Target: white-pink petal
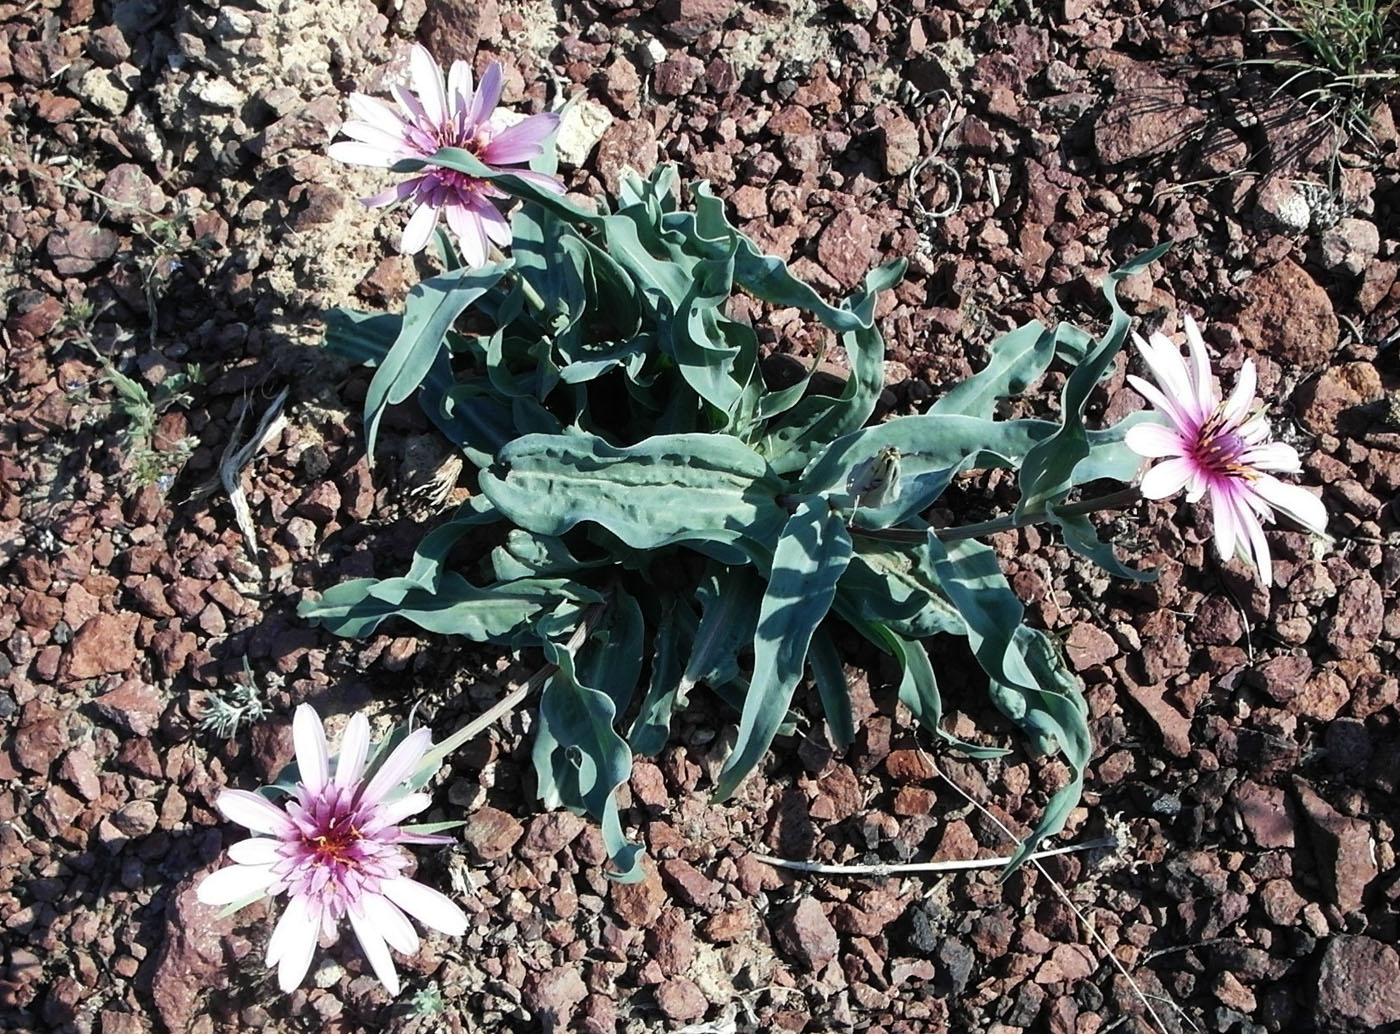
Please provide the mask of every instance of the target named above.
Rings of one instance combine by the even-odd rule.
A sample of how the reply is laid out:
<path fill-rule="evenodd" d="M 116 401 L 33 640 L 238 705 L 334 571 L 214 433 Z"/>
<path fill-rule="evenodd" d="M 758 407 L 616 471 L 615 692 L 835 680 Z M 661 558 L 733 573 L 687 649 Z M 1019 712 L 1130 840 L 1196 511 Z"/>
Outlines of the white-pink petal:
<path fill-rule="evenodd" d="M 469 63 L 462 60 L 455 60 L 449 70 L 447 87 L 449 108 L 452 112 L 464 114 L 470 104 L 473 94 L 473 73 Z"/>
<path fill-rule="evenodd" d="M 459 936 L 466 932 L 467 916 L 463 910 L 443 894 L 421 883 L 401 877 L 384 881 L 380 889 L 382 894 L 401 909 L 427 926 L 452 936 Z"/>
<path fill-rule="evenodd" d="M 1243 363 L 1235 386 L 1223 408 L 1222 415 L 1228 425 L 1243 425 L 1253 405 L 1257 386 L 1257 374 L 1252 359 L 1246 358 Z"/>
<path fill-rule="evenodd" d="M 361 120 L 375 126 L 388 133 L 395 134 L 401 139 L 404 129 L 404 121 L 399 114 L 381 100 L 361 93 L 351 93 L 348 98 L 348 103 L 352 113 Z"/>
<path fill-rule="evenodd" d="M 397 972 L 385 941 L 373 922 L 353 906 L 346 911 L 352 928 L 362 948 L 376 975 L 392 996 L 398 996 L 401 987 Z"/>
<path fill-rule="evenodd" d="M 1203 414 L 1207 414 L 1214 409 L 1218 401 L 1218 397 L 1208 355 L 1203 337 L 1195 320 L 1187 313 L 1184 317 L 1185 332 L 1194 367 L 1192 380 Z M 1176 346 L 1172 344 L 1173 351 Z"/>
<path fill-rule="evenodd" d="M 289 993 L 297 988 L 305 977 L 313 957 L 322 923 L 321 909 L 305 897 L 293 896 L 279 921 L 269 942 L 268 965 L 277 964 L 279 986 L 284 993 Z"/>
<path fill-rule="evenodd" d="M 1252 482 L 1251 486 L 1256 493 L 1272 506 L 1306 528 L 1320 534 L 1326 531 L 1328 516 L 1324 505 L 1318 497 L 1301 486 L 1287 484 L 1271 476 L 1264 475 Z"/>
<path fill-rule="evenodd" d="M 1134 452 L 1143 457 L 1153 459 L 1172 456 L 1184 456 L 1186 449 L 1181 434 L 1175 430 L 1158 424 L 1148 423 L 1139 423 L 1128 429 L 1124 439 L 1126 445 Z"/>
<path fill-rule="evenodd" d="M 390 946 L 404 955 L 415 955 L 419 949 L 420 941 L 417 932 L 403 912 L 386 898 L 377 894 L 367 894 L 360 900 L 366 915 Z"/>
<path fill-rule="evenodd" d="M 455 202 L 446 206 L 444 212 L 448 225 L 458 239 L 464 264 L 469 267 L 478 267 L 485 264 L 489 247 L 489 243 L 480 217 L 470 208 L 463 204 Z"/>
<path fill-rule="evenodd" d="M 437 207 L 429 204 L 422 204 L 417 208 L 404 229 L 400 244 L 400 251 L 405 254 L 415 254 L 423 250 L 430 238 L 437 224 L 439 211 Z"/>
<path fill-rule="evenodd" d="M 293 743 L 299 771 L 299 782 L 312 794 L 318 794 L 329 780 L 329 763 L 328 746 L 323 725 L 315 709 L 308 704 L 302 704 L 295 710 L 293 722 Z"/>
<path fill-rule="evenodd" d="M 1144 476 L 1140 485 L 1141 494 L 1148 499 L 1163 499 L 1175 494 L 1187 485 L 1195 472 L 1195 465 L 1187 459 L 1174 457 L 1162 461 L 1151 468 Z"/>
<path fill-rule="evenodd" d="M 263 893 L 271 886 L 275 878 L 270 866 L 232 865 L 217 870 L 202 880 L 196 889 L 196 897 L 202 902 L 209 905 L 227 905 Z"/>
<path fill-rule="evenodd" d="M 216 801 L 216 806 L 224 817 L 253 831 L 283 837 L 296 834 L 295 826 L 285 812 L 278 808 L 262 795 L 242 790 L 231 789 L 222 791 Z"/>
<path fill-rule="evenodd" d="M 530 117 L 504 130 L 488 142 L 480 155 L 483 161 L 491 165 L 508 165 L 524 163 L 542 154 L 544 143 L 559 125 L 559 116 L 551 112 Z"/>
<path fill-rule="evenodd" d="M 1152 383 L 1134 375 L 1128 375 L 1126 379 L 1128 384 L 1136 390 L 1180 432 L 1184 435 L 1194 437 L 1201 422 L 1194 418 L 1190 412 Z"/>
<path fill-rule="evenodd" d="M 482 76 L 471 105 L 467 112 L 466 122 L 469 127 L 479 126 L 490 118 L 499 103 L 503 87 L 503 72 L 499 62 L 492 61 Z"/>
<path fill-rule="evenodd" d="M 370 726 L 367 718 L 362 712 L 358 712 L 350 718 L 343 734 L 335 771 L 334 782 L 337 787 L 348 788 L 357 784 L 363 775 L 370 742 Z"/>
<path fill-rule="evenodd" d="M 361 805 L 372 806 L 379 804 L 389 792 L 409 778 L 416 770 L 420 761 L 431 746 L 431 731 L 426 728 L 421 728 L 406 736 L 383 763 L 362 793 L 360 799 Z"/>
<path fill-rule="evenodd" d="M 327 150 L 328 157 L 349 164 L 388 168 L 396 164 L 400 156 L 386 152 L 372 145 L 351 140 L 332 143 Z"/>
<path fill-rule="evenodd" d="M 378 805 L 374 810 L 372 817 L 360 828 L 363 833 L 370 835 L 388 827 L 398 825 L 402 820 L 427 808 L 431 802 L 431 796 L 423 793 L 412 793 L 394 801 Z"/>
<path fill-rule="evenodd" d="M 441 125 L 447 120 L 448 108 L 446 95 L 444 89 L 442 69 L 422 44 L 414 44 L 410 57 L 411 80 L 427 117 L 434 125 Z"/>
<path fill-rule="evenodd" d="M 1291 473 L 1297 473 L 1302 469 L 1299 455 L 1293 447 L 1281 442 L 1269 442 L 1265 444 L 1253 446 L 1244 453 L 1242 460 L 1250 466 L 1260 470 L 1270 470 Z"/>
<path fill-rule="evenodd" d="M 268 837 L 253 837 L 235 843 L 228 850 L 228 855 L 231 860 L 241 865 L 271 865 L 280 858 L 279 848 L 282 842 Z"/>

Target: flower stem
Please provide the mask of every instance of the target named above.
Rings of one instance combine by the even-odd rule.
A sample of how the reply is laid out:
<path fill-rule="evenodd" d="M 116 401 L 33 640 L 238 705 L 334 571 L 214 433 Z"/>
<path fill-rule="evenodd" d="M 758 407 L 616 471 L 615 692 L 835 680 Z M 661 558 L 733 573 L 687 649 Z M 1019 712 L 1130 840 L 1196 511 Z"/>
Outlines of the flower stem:
<path fill-rule="evenodd" d="M 515 269 L 515 276 L 520 286 L 525 299 L 536 312 L 543 314 L 547 313 L 547 307 L 543 298 L 519 272 Z M 505 255 L 497 246 L 491 245 L 490 257 L 495 261 L 505 261 Z"/>
<path fill-rule="evenodd" d="M 1011 514 L 987 521 L 964 525 L 931 529 L 941 542 L 958 541 L 988 535 L 1044 522 L 1048 518 L 1045 509 L 1020 515 Z M 1057 507 L 1057 512 L 1065 516 L 1080 516 L 1100 510 L 1123 508 L 1139 500 L 1142 496 L 1136 488 L 1131 488 Z M 850 533 L 877 540 L 899 543 L 917 543 L 925 541 L 928 531 L 915 529 L 865 529 L 851 526 Z"/>

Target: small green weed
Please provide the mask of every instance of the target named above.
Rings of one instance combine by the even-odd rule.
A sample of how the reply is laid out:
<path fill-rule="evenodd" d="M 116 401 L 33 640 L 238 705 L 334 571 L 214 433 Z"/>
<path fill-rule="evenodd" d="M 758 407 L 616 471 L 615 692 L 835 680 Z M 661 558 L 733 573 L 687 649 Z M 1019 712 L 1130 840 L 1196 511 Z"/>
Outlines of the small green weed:
<path fill-rule="evenodd" d="M 245 657 L 243 664 L 244 678 L 219 686 L 205 700 L 197 720 L 199 730 L 226 740 L 233 739 L 241 725 L 251 725 L 267 716 L 272 711 L 261 695 Z"/>
<path fill-rule="evenodd" d="M 1269 64 L 1291 73 L 1285 86 L 1302 85 L 1301 99 L 1350 132 L 1369 138 L 1368 107 L 1400 82 L 1400 0 L 1252 0 L 1269 17 L 1269 31 L 1291 34 L 1302 44 L 1309 56 L 1301 59 L 1262 59 L 1256 63 Z"/>

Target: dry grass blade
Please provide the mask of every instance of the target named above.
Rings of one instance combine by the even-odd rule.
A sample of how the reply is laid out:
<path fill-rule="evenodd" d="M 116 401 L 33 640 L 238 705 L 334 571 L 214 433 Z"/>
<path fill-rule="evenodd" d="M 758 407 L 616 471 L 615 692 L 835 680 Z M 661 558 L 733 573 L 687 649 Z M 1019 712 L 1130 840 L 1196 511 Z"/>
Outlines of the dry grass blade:
<path fill-rule="evenodd" d="M 246 411 L 222 456 L 219 469 L 219 479 L 228 495 L 234 511 L 235 520 L 251 556 L 255 559 L 259 556 L 255 529 L 241 482 L 241 473 L 255 456 L 280 435 L 287 422 L 282 410 L 289 392 L 289 387 L 283 387 L 263 415 L 251 438 L 240 447 L 237 445 Z"/>

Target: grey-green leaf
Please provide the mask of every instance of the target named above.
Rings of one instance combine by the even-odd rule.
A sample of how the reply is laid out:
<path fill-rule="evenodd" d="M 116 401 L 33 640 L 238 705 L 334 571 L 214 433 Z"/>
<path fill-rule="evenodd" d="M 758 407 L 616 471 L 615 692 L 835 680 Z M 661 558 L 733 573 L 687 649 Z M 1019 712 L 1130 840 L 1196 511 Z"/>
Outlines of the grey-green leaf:
<path fill-rule="evenodd" d="M 838 581 L 852 555 L 851 537 L 839 512 L 831 508 L 824 497 L 812 497 L 803 502 L 788 521 L 774 551 L 770 580 L 762 602 L 754 645 L 754 673 L 744 705 L 735 746 L 718 777 L 716 792 L 721 799 L 729 797 L 768 749 L 782 721 L 803 671 L 812 635 L 831 607 Z"/>

